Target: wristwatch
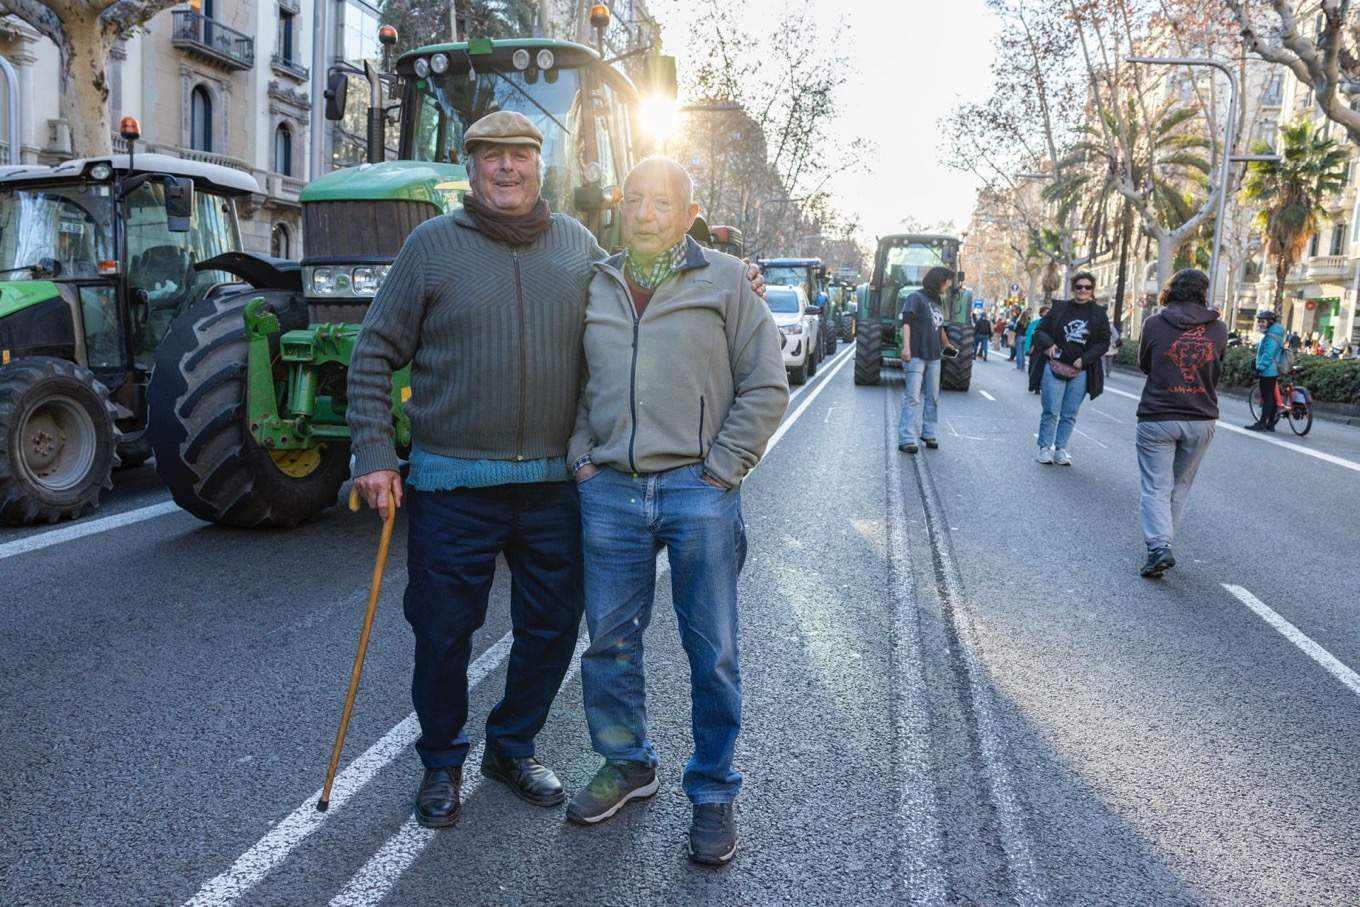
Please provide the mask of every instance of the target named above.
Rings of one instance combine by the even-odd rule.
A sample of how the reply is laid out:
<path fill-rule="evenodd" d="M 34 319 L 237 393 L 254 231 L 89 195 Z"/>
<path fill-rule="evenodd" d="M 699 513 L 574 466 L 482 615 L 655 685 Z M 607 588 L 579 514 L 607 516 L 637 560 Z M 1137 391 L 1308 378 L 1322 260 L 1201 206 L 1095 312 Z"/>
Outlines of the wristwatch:
<path fill-rule="evenodd" d="M 571 464 L 571 474 L 574 476 L 584 465 L 592 465 L 593 462 L 589 453 L 586 453 Z"/>

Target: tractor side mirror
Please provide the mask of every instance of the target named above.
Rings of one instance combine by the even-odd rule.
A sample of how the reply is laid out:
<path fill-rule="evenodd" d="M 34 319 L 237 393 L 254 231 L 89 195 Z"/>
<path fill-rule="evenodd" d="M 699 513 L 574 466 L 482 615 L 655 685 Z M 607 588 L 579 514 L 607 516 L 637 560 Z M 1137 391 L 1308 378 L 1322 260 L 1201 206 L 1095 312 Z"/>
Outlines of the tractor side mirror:
<path fill-rule="evenodd" d="M 165 179 L 164 189 L 165 209 L 167 220 L 167 229 L 171 232 L 185 233 L 189 231 L 192 217 L 194 192 L 192 179 L 188 177 L 176 177 L 170 176 Z"/>
<path fill-rule="evenodd" d="M 324 92 L 325 104 L 325 116 L 327 120 L 338 121 L 344 118 L 347 101 L 347 96 L 349 83 L 347 73 L 333 71 L 328 74 L 327 87 Z"/>
<path fill-rule="evenodd" d="M 955 286 L 960 287 L 964 282 L 966 278 L 966 275 L 964 271 L 960 270 L 955 272 Z"/>

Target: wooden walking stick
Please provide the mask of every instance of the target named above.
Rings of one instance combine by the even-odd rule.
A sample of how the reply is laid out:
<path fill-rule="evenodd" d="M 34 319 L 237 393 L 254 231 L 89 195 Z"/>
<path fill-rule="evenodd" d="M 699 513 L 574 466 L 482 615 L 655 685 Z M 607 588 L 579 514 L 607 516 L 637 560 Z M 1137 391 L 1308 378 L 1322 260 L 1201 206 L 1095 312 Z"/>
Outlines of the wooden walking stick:
<path fill-rule="evenodd" d="M 377 557 L 372 577 L 366 613 L 362 627 L 349 683 L 348 692 L 337 731 L 323 788 L 316 806 L 318 811 L 326 811 L 329 806 L 331 791 L 353 707 L 356 698 L 370 634 L 374 620 L 396 515 L 396 499 L 389 487 L 389 510 L 383 524 Z M 351 487 L 348 504 L 351 511 L 357 512 L 360 508 L 359 489 Z"/>

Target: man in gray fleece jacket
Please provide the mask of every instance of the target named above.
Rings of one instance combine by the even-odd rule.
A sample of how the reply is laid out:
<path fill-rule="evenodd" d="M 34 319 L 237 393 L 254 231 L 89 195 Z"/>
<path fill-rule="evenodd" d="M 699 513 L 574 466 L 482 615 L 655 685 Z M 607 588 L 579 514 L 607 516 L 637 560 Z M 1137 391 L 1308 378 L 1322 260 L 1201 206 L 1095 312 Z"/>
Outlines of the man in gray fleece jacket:
<path fill-rule="evenodd" d="M 783 416 L 789 395 L 777 328 L 765 303 L 750 289 L 740 260 L 702 248 L 686 235 L 698 211 L 689 175 L 673 160 L 652 157 L 639 164 L 625 180 L 622 215 L 627 252 L 596 264 L 589 292 L 584 339 L 588 374 L 569 451 L 580 495 L 585 557 L 586 615 L 592 641 L 581 662 L 585 704 L 594 749 L 607 761 L 568 807 L 568 818 L 587 825 L 608 819 L 627 801 L 657 791 L 657 756 L 646 729 L 642 639 L 651 615 L 657 551 L 666 547 L 681 638 L 691 666 L 693 749 L 682 783 L 694 807 L 688 854 L 699 863 L 723 864 L 734 855 L 737 839 L 732 804 L 742 780 L 731 764 L 740 724 L 741 699 L 737 634 L 737 581 L 747 549 L 738 486 L 758 461 Z"/>

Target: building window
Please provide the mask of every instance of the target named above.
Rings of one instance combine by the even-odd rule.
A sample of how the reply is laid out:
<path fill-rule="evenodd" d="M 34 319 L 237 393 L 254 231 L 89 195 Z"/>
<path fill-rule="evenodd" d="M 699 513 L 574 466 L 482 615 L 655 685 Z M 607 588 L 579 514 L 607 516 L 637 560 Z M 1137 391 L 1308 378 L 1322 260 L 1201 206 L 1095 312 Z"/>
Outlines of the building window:
<path fill-rule="evenodd" d="M 194 149 L 202 151 L 213 151 L 212 116 L 212 99 L 206 88 L 200 85 L 194 88 L 191 94 L 191 113 L 190 146 Z"/>
<path fill-rule="evenodd" d="M 1281 101 L 1283 83 L 1283 78 L 1282 74 L 1276 73 L 1271 76 L 1268 82 L 1263 98 L 1266 103 L 1277 104 Z"/>
<path fill-rule="evenodd" d="M 1315 257 L 1319 255 L 1320 231 L 1318 232 L 1314 232 L 1309 242 L 1308 251 L 1308 257 Z"/>
<path fill-rule="evenodd" d="M 271 255 L 276 258 L 286 259 L 290 257 L 290 234 L 286 225 L 279 223 L 274 225 L 271 231 Z"/>
<path fill-rule="evenodd" d="M 292 145 L 291 130 L 284 124 L 280 124 L 275 131 L 273 159 L 273 171 L 291 177 Z"/>
<path fill-rule="evenodd" d="M 1336 256 L 1344 254 L 1346 241 L 1347 229 L 1347 225 L 1343 222 L 1336 225 L 1333 229 L 1330 251 L 1329 255 Z"/>
<path fill-rule="evenodd" d="M 278 25 L 278 44 L 280 56 L 284 61 L 294 62 L 294 13 L 280 9 Z"/>

